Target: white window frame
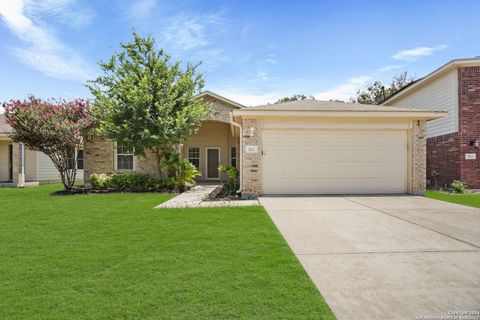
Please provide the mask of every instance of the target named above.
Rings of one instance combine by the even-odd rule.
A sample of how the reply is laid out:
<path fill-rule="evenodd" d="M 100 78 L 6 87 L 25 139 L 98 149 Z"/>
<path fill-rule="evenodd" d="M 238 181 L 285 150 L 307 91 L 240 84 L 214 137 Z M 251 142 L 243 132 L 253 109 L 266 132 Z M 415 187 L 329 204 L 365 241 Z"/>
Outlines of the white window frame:
<path fill-rule="evenodd" d="M 77 149 L 76 147 L 74 151 L 74 155 L 76 170 L 84 170 L 84 168 L 80 169 L 78 167 L 78 151 L 81 150 L 83 151 L 83 156 L 82 160 L 83 162 L 83 166 L 85 166 L 85 160 L 84 162 L 85 153 L 83 148 Z"/>
<path fill-rule="evenodd" d="M 235 163 L 234 167 L 236 168 L 237 166 L 238 153 L 238 149 L 237 146 L 230 146 L 229 154 L 230 162 L 229 164 L 232 165 L 233 160 L 235 160 L 234 164 Z M 235 157 L 232 157 L 232 150 L 235 149 Z"/>
<path fill-rule="evenodd" d="M 187 146 L 187 159 L 191 164 L 190 159 L 198 159 L 198 165 L 197 170 L 201 171 L 201 147 L 197 146 Z M 194 148 L 198 149 L 198 158 L 191 158 L 190 155 L 190 148 Z"/>
<path fill-rule="evenodd" d="M 205 158 L 205 179 L 208 180 L 219 180 L 220 178 L 220 171 L 217 178 L 209 178 L 208 175 L 208 150 L 213 149 L 219 150 L 218 151 L 218 163 L 220 167 L 221 161 L 221 148 L 219 147 L 206 147 Z"/>
<path fill-rule="evenodd" d="M 84 170 L 85 162 L 85 152 L 83 148 L 79 148 L 81 149 L 76 149 L 75 151 L 75 155 L 77 170 Z M 83 166 L 83 168 L 79 168 L 78 165 L 78 152 L 81 150 L 83 154 L 82 160 Z"/>
<path fill-rule="evenodd" d="M 114 145 L 115 151 L 114 163 L 114 167 L 116 172 L 130 172 L 135 171 L 136 167 L 136 156 L 133 154 L 135 153 L 122 154 L 124 153 L 119 154 L 118 151 L 118 145 L 120 145 L 116 142 Z M 133 168 L 131 169 L 118 169 L 118 155 L 133 155 Z"/>

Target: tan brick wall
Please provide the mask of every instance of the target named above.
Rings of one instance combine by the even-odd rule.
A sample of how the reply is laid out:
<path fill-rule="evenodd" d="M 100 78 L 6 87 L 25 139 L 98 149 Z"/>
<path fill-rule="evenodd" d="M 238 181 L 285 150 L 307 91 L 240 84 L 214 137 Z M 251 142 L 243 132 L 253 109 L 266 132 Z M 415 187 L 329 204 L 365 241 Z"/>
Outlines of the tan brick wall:
<path fill-rule="evenodd" d="M 241 172 L 243 180 L 243 189 L 242 193 L 247 195 L 254 194 L 261 194 L 263 185 L 262 176 L 262 143 L 261 138 L 263 123 L 261 119 L 253 119 L 245 118 L 242 120 L 243 134 L 243 166 Z M 258 153 L 245 153 L 245 146 L 258 146 Z"/>
<path fill-rule="evenodd" d="M 114 174 L 114 141 L 90 134 L 85 137 L 84 142 L 84 180 L 87 184 L 90 180 L 90 175 L 94 173 Z"/>
<path fill-rule="evenodd" d="M 115 142 L 98 136 L 89 135 L 85 138 L 84 149 L 84 179 L 88 184 L 90 175 L 94 173 L 102 173 L 111 174 L 115 173 Z M 147 150 L 145 156 L 135 156 L 135 171 L 149 174 L 154 176 L 158 175 L 156 155 L 153 150 Z M 208 120 L 213 120 L 225 123 L 230 123 L 231 118 L 230 116 L 232 107 L 222 101 L 209 97 L 204 97 L 208 102 L 212 103 L 214 109 L 212 115 Z M 225 147 L 225 155 L 222 159 L 228 159 L 227 153 L 229 149 Z M 231 134 L 229 131 L 227 134 Z"/>
<path fill-rule="evenodd" d="M 414 121 L 412 131 L 411 137 L 412 167 L 412 188 L 411 193 L 419 195 L 423 195 L 425 191 L 426 187 L 426 121 L 423 120 L 419 121 Z"/>
<path fill-rule="evenodd" d="M 135 171 L 148 174 L 155 177 L 158 177 L 158 171 L 157 160 L 156 155 L 154 150 L 146 150 L 145 155 L 145 157 L 141 156 L 135 156 Z"/>
<path fill-rule="evenodd" d="M 230 105 L 220 100 L 216 99 L 208 96 L 204 97 L 204 100 L 212 104 L 213 108 L 212 115 L 206 120 L 213 120 L 228 123 L 232 122 L 231 121 L 231 112 L 234 108 Z"/>

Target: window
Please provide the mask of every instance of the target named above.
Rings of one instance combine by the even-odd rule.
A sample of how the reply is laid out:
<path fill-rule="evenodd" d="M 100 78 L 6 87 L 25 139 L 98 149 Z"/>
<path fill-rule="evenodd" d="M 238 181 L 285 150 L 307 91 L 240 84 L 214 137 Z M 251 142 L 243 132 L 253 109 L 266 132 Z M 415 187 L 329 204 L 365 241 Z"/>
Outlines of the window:
<path fill-rule="evenodd" d="M 77 169 L 84 169 L 83 151 L 84 150 L 77 150 Z"/>
<path fill-rule="evenodd" d="M 230 150 L 230 165 L 236 168 L 237 164 L 237 149 L 234 145 Z"/>
<path fill-rule="evenodd" d="M 122 144 L 118 144 L 117 147 L 117 170 L 133 170 L 134 168 L 134 157 L 133 150 L 130 149 L 126 146 Z"/>
<path fill-rule="evenodd" d="M 200 148 L 198 147 L 189 147 L 188 150 L 188 161 L 192 164 L 199 170 L 200 164 Z"/>
<path fill-rule="evenodd" d="M 81 169 L 80 170 L 84 168 L 83 154 L 83 150 L 73 150 L 70 154 L 68 160 L 68 169 L 72 169 L 74 167 L 75 161 L 76 159 L 76 163 L 77 169 Z"/>

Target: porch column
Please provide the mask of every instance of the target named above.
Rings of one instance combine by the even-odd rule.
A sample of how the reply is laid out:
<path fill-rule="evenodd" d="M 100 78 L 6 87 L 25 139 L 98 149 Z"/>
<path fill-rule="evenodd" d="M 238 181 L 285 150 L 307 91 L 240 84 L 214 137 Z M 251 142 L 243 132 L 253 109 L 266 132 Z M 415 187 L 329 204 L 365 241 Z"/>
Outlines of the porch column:
<path fill-rule="evenodd" d="M 13 155 L 12 156 L 12 170 L 13 172 L 12 179 L 12 183 L 18 187 L 23 187 L 25 183 L 25 148 L 23 143 L 13 143 L 12 148 Z"/>

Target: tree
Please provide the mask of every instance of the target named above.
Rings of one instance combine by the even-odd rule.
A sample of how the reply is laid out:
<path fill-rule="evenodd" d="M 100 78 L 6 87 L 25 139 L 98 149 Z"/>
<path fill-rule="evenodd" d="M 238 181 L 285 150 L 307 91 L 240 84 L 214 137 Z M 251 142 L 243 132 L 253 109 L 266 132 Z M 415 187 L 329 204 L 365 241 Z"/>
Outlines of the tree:
<path fill-rule="evenodd" d="M 385 99 L 394 94 L 400 90 L 414 81 L 414 77 L 410 75 L 405 70 L 405 72 L 394 76 L 392 80 L 389 85 L 384 85 L 381 81 L 376 81 L 372 83 L 368 83 L 363 89 L 357 91 L 356 96 L 350 100 L 355 103 L 370 104 L 381 104 Z"/>
<path fill-rule="evenodd" d="M 43 101 L 32 96 L 25 100 L 12 100 L 4 104 L 6 122 L 14 129 L 10 136 L 14 142 L 24 143 L 29 148 L 33 150 L 42 152 L 48 156 L 52 161 L 54 165 L 59 172 L 65 191 L 71 191 L 75 188 L 76 170 L 76 166 L 75 150 L 79 148 L 83 142 L 83 134 L 93 125 L 94 120 L 91 115 L 88 102 L 80 99 L 68 102 L 64 100 L 51 100 Z"/>
<path fill-rule="evenodd" d="M 120 52 L 113 54 L 109 61 L 99 63 L 103 74 L 93 81 L 89 81 L 88 87 L 96 99 L 92 112 L 99 121 L 98 133 L 108 138 L 124 143 L 133 149 L 136 155 L 145 155 L 146 150 L 153 150 L 156 154 L 158 166 L 158 174 L 160 178 L 166 178 L 173 171 L 168 169 L 163 170 L 161 163 L 165 156 L 171 154 L 176 151 L 176 146 L 185 142 L 188 137 L 197 131 L 201 123 L 211 113 L 211 105 L 202 100 L 195 98 L 205 84 L 201 75 L 197 70 L 198 65 L 187 64 L 183 69 L 180 62 L 171 63 L 170 58 L 163 49 L 155 50 L 155 40 L 151 37 L 143 38 L 133 31 L 133 41 L 125 44 L 120 43 Z"/>
<path fill-rule="evenodd" d="M 303 94 L 296 94 L 294 95 L 289 97 L 285 97 L 280 99 L 275 102 L 275 104 L 280 103 L 293 101 L 306 100 L 314 100 L 316 99 L 312 96 L 308 96 L 308 97 Z"/>

